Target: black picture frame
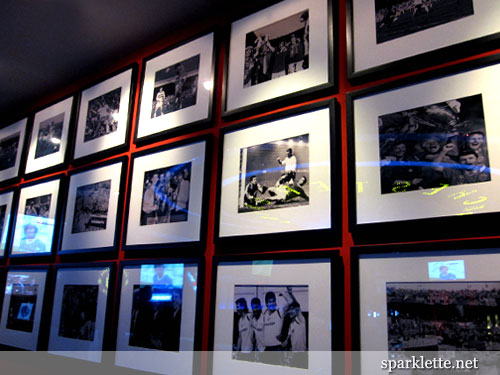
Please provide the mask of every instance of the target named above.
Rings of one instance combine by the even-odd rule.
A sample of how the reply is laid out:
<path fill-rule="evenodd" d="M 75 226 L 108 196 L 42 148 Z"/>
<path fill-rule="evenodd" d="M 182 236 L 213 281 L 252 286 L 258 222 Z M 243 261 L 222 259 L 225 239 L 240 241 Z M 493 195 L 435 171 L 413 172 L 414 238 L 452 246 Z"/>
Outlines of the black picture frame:
<path fill-rule="evenodd" d="M 318 98 L 327 93 L 336 91 L 338 66 L 335 62 L 335 58 L 338 54 L 337 38 L 338 32 L 337 16 L 334 12 L 338 12 L 338 0 L 324 0 L 321 4 L 317 3 L 313 4 L 303 0 L 273 3 L 267 8 L 234 21 L 228 31 L 223 82 L 222 105 L 222 118 L 229 120 L 240 118 L 244 116 L 277 108 L 278 106 L 295 104 L 301 102 L 305 96 L 311 99 Z M 271 84 L 273 80 L 269 80 L 263 85 L 255 84 L 248 87 L 235 87 L 236 82 L 244 82 L 245 75 L 244 68 L 246 37 L 256 30 L 263 30 L 268 26 L 304 12 L 307 7 L 308 15 L 310 8 L 314 8 L 310 18 L 321 19 L 318 31 L 312 34 L 316 36 L 312 49 L 316 57 L 310 61 L 315 67 L 317 75 L 313 75 L 312 69 L 299 77 L 293 74 L 283 82 L 283 77 Z M 231 55 L 232 48 L 236 48 L 239 53 L 236 58 L 236 51 Z M 253 86 L 252 93 L 244 92 Z M 309 69 L 309 55 L 307 66 L 303 71 Z M 242 30 L 235 34 L 235 27 Z M 228 103 L 229 99 L 236 103 Z M 233 69 L 236 73 L 230 73 Z M 261 24 L 265 20 L 266 24 Z"/>
<path fill-rule="evenodd" d="M 145 150 L 132 154 L 125 211 L 125 221 L 122 240 L 122 249 L 130 256 L 165 256 L 168 250 L 168 256 L 178 256 L 195 255 L 203 249 L 206 242 L 207 230 L 208 199 L 211 167 L 212 139 L 211 135 L 202 135 L 151 149 Z M 186 210 L 166 194 L 162 202 L 171 205 L 166 208 L 166 214 L 154 214 L 155 219 L 150 223 L 149 215 L 142 211 L 143 198 L 146 193 L 145 187 L 146 179 L 149 183 L 149 174 L 152 178 L 155 170 L 159 175 L 171 173 L 174 177 L 182 171 L 186 166 L 188 170 L 190 192 Z M 186 213 L 185 217 L 179 216 L 174 220 L 172 215 L 173 211 L 182 211 Z M 160 212 L 160 207 L 156 207 L 156 211 Z M 157 182 L 162 182 L 160 177 Z"/>
<path fill-rule="evenodd" d="M 348 93 L 346 98 L 348 133 L 349 228 L 356 244 L 360 244 L 452 238 L 459 238 L 465 235 L 476 236 L 493 235 L 497 233 L 494 223 L 499 212 L 492 206 L 480 205 L 490 196 L 484 186 L 493 186 L 496 182 L 495 129 L 491 126 L 497 114 L 490 103 L 489 80 L 494 79 L 500 58 L 497 54 L 428 72 L 420 75 Z M 483 139 L 490 137 L 488 164 L 485 173 L 490 172 L 491 181 L 468 183 L 457 180 L 441 186 L 426 187 L 422 190 L 411 188 L 382 193 L 381 169 L 394 166 L 432 168 L 437 166 L 433 160 L 423 162 L 418 159 L 406 163 L 386 162 L 379 156 L 382 149 L 378 138 L 386 137 L 379 128 L 379 119 L 384 127 L 384 116 L 396 116 L 406 111 L 410 116 L 413 110 L 417 113 L 432 113 L 432 106 L 438 107 L 445 102 L 468 101 L 476 101 L 481 109 L 474 114 L 464 105 L 463 120 L 458 124 L 468 130 L 459 129 L 457 137 L 465 152 L 467 136 L 476 132 L 475 127 L 483 127 Z M 440 138 L 440 149 L 454 139 L 443 138 L 438 126 L 431 132 L 422 130 L 429 126 L 419 119 L 420 126 L 415 135 L 400 132 L 392 138 L 399 142 L 406 136 L 414 140 L 415 148 L 427 138 Z M 455 163 L 445 162 L 444 167 L 460 169 L 459 157 Z M 466 82 L 474 81 L 471 90 L 467 93 Z M 476 80 L 477 74 L 483 74 L 487 79 Z M 470 170 L 480 170 L 479 163 L 478 167 L 470 166 Z M 435 85 L 439 85 L 441 90 L 434 90 Z M 463 194 L 458 192 L 460 186 L 464 190 Z M 448 97 L 441 101 L 437 96 Z M 380 208 L 376 211 L 372 208 L 376 205 Z M 395 124 L 403 123 L 396 119 Z M 366 111 L 370 107 L 374 112 Z M 441 123 L 434 119 L 435 124 Z"/>
<path fill-rule="evenodd" d="M 52 282 L 52 274 L 50 266 L 26 266 L 9 266 L 5 268 L 4 277 L 0 285 L 2 289 L 2 311 L 6 312 L 2 316 L 2 326 L 0 329 L 0 346 L 5 350 L 42 350 L 46 349 L 46 337 L 48 327 L 42 323 L 47 319 L 48 310 L 50 306 Z M 43 277 L 39 276 L 38 281 L 43 280 L 43 294 L 42 298 L 37 298 L 33 309 L 33 303 L 28 301 L 29 315 L 34 314 L 32 321 L 31 327 L 25 325 L 18 328 L 19 329 L 8 328 L 4 321 L 8 317 L 7 311 L 11 307 L 3 304 L 11 301 L 12 296 L 6 298 L 7 288 L 9 285 L 8 278 L 10 272 L 20 273 L 33 279 L 31 281 L 36 281 L 35 273 L 44 274 Z M 22 319 L 17 318 L 17 326 L 20 325 Z M 11 325 L 16 323 L 12 321 Z M 39 297 L 39 292 L 36 296 Z"/>
<path fill-rule="evenodd" d="M 126 176 L 128 164 L 128 156 L 122 156 L 82 168 L 71 170 L 68 174 L 68 182 L 67 197 L 64 202 L 63 215 L 60 225 L 57 255 L 98 252 L 112 252 L 117 250 L 120 232 L 124 202 Z M 75 221 L 75 211 L 80 190 L 80 208 L 82 221 L 78 225 Z M 107 193 L 107 200 L 102 201 L 102 197 Z M 105 208 L 106 214 L 101 213 Z"/>
<path fill-rule="evenodd" d="M 117 294 L 115 298 L 115 317 L 113 331 L 113 340 L 116 344 L 115 353 L 115 366 L 122 368 L 132 368 L 137 371 L 151 371 L 157 373 L 168 373 L 170 367 L 174 367 L 177 373 L 181 374 L 183 370 L 190 374 L 200 367 L 201 335 L 203 308 L 205 270 L 202 258 L 170 258 L 168 259 L 153 259 L 131 260 L 120 262 L 117 289 Z M 182 320 L 179 335 L 179 350 L 144 348 L 136 345 L 131 345 L 129 340 L 130 334 L 131 315 L 133 308 L 133 302 L 129 296 L 124 296 L 124 286 L 135 295 L 134 286 L 131 279 L 137 279 L 137 275 L 133 275 L 138 271 L 141 272 L 142 266 L 155 266 L 158 265 L 170 266 L 169 272 L 177 266 L 182 265 L 183 273 L 182 312 L 187 311 L 194 319 L 183 326 Z M 154 285 L 154 282 L 143 282 L 141 273 L 138 280 L 144 285 Z M 131 273 L 130 278 L 124 278 L 124 271 L 127 267 Z M 186 310 L 185 304 L 193 303 L 194 298 L 195 308 Z M 181 329 L 193 333 L 182 338 Z M 129 356 L 130 351 L 136 352 L 134 359 Z M 183 362 L 190 362 L 187 368 Z M 184 301 L 186 294 L 190 300 Z M 192 273 L 196 267 L 196 276 Z M 190 286 L 183 282 L 190 281 Z M 141 357 L 143 350 L 146 357 Z M 175 286 L 174 279 L 170 285 Z M 152 356 L 159 360 L 151 360 Z M 123 308 L 122 303 L 128 304 Z M 169 275 L 165 269 L 165 276 Z M 161 367 L 157 366 L 162 363 Z M 181 363 L 177 363 L 180 359 Z"/>
<path fill-rule="evenodd" d="M 42 179 L 33 181 L 20 185 L 16 203 L 14 207 L 15 213 L 15 218 L 12 225 L 12 231 L 9 248 L 9 258 L 40 257 L 49 257 L 53 255 L 58 246 L 59 228 L 58 224 L 60 220 L 62 202 L 66 195 L 66 190 L 67 180 L 65 174 L 58 174 Z M 19 249 L 22 241 L 21 224 L 26 229 L 27 226 L 36 226 L 34 242 L 27 240 L 27 247 L 25 252 Z M 40 245 L 37 238 L 39 229 L 42 229 L 42 233 L 51 243 L 49 247 Z M 26 213 L 32 209 L 26 206 L 28 203 L 34 206 L 34 215 Z M 52 226 L 52 229 L 44 229 Z"/>
<path fill-rule="evenodd" d="M 342 224 L 340 212 L 341 207 L 340 158 L 340 135 L 338 103 L 333 99 L 313 103 L 243 122 L 235 126 L 222 128 L 219 149 L 219 158 L 214 242 L 220 246 L 221 251 L 238 248 L 250 251 L 265 251 L 271 249 L 331 246 L 339 243 Z M 290 206 L 276 209 L 276 204 L 287 205 L 288 192 L 283 198 L 281 189 L 291 182 L 277 184 L 281 181 L 279 169 L 284 168 L 284 164 L 279 165 L 273 157 L 272 166 L 268 159 L 268 164 L 261 163 L 260 169 L 255 172 L 247 172 L 246 165 L 242 167 L 242 155 L 247 155 L 250 148 L 263 147 L 274 144 L 283 149 L 278 156 L 282 159 L 286 156 L 284 144 L 287 140 L 296 145 L 306 144 L 309 161 L 298 165 L 308 173 L 303 173 L 307 180 L 304 186 L 308 186 L 312 202 L 300 195 L 289 200 Z M 269 175 L 278 173 L 277 178 L 270 183 L 261 185 L 268 189 L 259 190 L 262 206 L 256 199 L 255 204 L 246 203 L 243 198 L 247 183 L 241 179 L 243 175 L 247 181 L 252 173 L 256 175 L 258 183 L 260 177 L 266 177 L 269 170 Z M 300 189 L 294 188 L 300 180 L 297 173 L 296 180 L 292 178 L 292 191 Z M 266 218 L 257 217 L 267 205 L 270 209 L 265 209 Z M 230 145 L 226 144 L 228 137 L 232 137 Z M 302 207 L 310 211 L 296 211 Z M 270 190 L 278 193 L 271 197 Z M 277 200 L 275 205 L 274 199 L 280 197 L 284 199 Z M 308 218 L 307 223 L 300 220 Z M 265 219 L 271 216 L 273 220 Z M 257 250 L 256 243 L 260 245 Z"/>
<path fill-rule="evenodd" d="M 5 125 L 0 128 L 0 144 L 5 151 L 0 157 L 2 164 L 0 167 L 0 186 L 7 186 L 19 181 L 26 162 L 26 135 L 29 118 L 27 117 Z"/>
<path fill-rule="evenodd" d="M 214 106 L 215 102 L 214 95 L 216 85 L 215 78 L 215 70 L 217 59 L 216 47 L 219 43 L 219 33 L 214 30 L 209 30 L 153 54 L 143 59 L 143 63 L 134 137 L 134 143 L 140 146 L 159 140 L 209 127 L 213 121 Z M 196 92 L 193 103 L 187 86 L 189 82 L 196 85 Z M 180 77 L 179 79 L 168 77 L 169 72 L 176 69 L 174 73 Z M 158 82 L 167 82 L 158 91 L 154 88 Z M 159 73 L 164 70 L 167 77 L 162 79 Z M 165 93 L 156 99 L 160 90 Z M 186 69 L 195 69 L 187 72 Z M 196 69 L 196 73 L 190 75 Z"/>
<path fill-rule="evenodd" d="M 408 10 L 398 16 L 389 12 L 383 17 L 383 9 L 378 10 L 380 17 L 376 20 L 375 4 L 356 0 L 346 0 L 348 78 L 351 83 L 358 84 L 450 61 L 500 47 L 500 29 L 495 24 L 487 25 L 487 19 L 493 19 L 499 10 L 491 5 L 471 0 L 458 5 L 447 2 L 445 6 L 451 7 L 456 14 L 448 20 L 441 13 L 441 21 L 438 14 L 432 17 L 430 12 L 439 8 L 436 4 Z M 414 26 L 404 35 L 400 35 L 404 30 L 394 26 L 392 31 L 384 31 L 394 19 L 404 20 Z M 472 14 L 462 5 L 467 3 L 473 10 Z M 362 61 L 357 63 L 358 55 L 363 55 Z M 416 18 L 414 23 L 409 17 Z M 460 29 L 467 32 L 456 31 Z"/>
<path fill-rule="evenodd" d="M 132 117 L 132 112 L 134 107 L 136 87 L 138 72 L 138 63 L 132 63 L 106 76 L 83 88 L 78 95 L 78 110 L 76 114 L 75 127 L 73 142 L 72 165 L 80 165 L 95 160 L 115 155 L 128 149 L 130 142 L 130 137 Z M 89 121 L 98 123 L 92 128 L 88 127 Z M 88 112 L 91 102 L 93 106 L 92 113 Z M 106 112 L 101 116 L 100 111 Z"/>
<path fill-rule="evenodd" d="M 116 279 L 116 262 L 93 262 L 89 263 L 55 264 L 54 288 L 48 345 L 48 353 L 52 354 L 99 363 L 105 358 L 104 351 L 112 350 L 113 346 L 110 336 L 112 331 L 111 327 L 112 309 Z M 95 317 L 90 317 L 89 321 L 93 321 L 94 328 L 77 331 L 71 328 L 64 328 L 63 336 L 60 335 L 61 331 L 60 325 L 62 304 L 67 300 L 64 295 L 70 293 L 77 296 L 85 295 L 95 302 Z M 79 289 L 69 290 L 64 293 L 64 286 L 83 287 Z M 81 304 L 83 297 L 74 298 L 72 303 Z M 94 305 L 87 301 L 86 307 L 92 313 Z"/>
<path fill-rule="evenodd" d="M 73 146 L 77 105 L 77 94 L 75 93 L 61 98 L 36 110 L 30 121 L 28 134 L 26 164 L 24 171 L 24 178 L 29 179 L 61 170 L 67 168 L 69 164 L 69 160 L 72 153 Z M 56 137 L 49 137 L 54 134 Z"/>
<path fill-rule="evenodd" d="M 13 225 L 15 214 L 14 208 L 18 200 L 19 190 L 16 186 L 5 190 L 0 194 L 0 260 L 6 259 L 9 253 L 13 232 Z"/>
<path fill-rule="evenodd" d="M 437 243 L 401 244 L 366 246 L 355 246 L 351 248 L 351 316 L 352 348 L 353 352 L 352 367 L 358 374 L 370 373 L 371 364 L 380 364 L 379 359 L 387 359 L 389 354 L 403 353 L 393 347 L 391 352 L 388 340 L 388 322 L 386 314 L 390 314 L 390 309 L 387 308 L 386 283 L 401 284 L 413 284 L 421 287 L 438 283 L 445 285 L 471 283 L 500 284 L 498 277 L 487 281 L 495 267 L 481 267 L 486 260 L 489 265 L 495 264 L 500 256 L 500 249 L 498 239 L 483 239 L 481 240 L 471 240 L 449 241 Z M 440 264 L 447 265 L 451 273 L 457 271 L 456 278 L 440 280 L 439 270 Z M 433 351 L 437 354 L 437 347 L 426 346 L 409 350 L 425 350 L 427 354 Z M 460 348 L 455 348 L 456 358 L 463 358 L 467 356 L 460 357 Z M 416 306 L 411 309 L 417 314 L 419 310 Z M 363 266 L 359 266 L 362 261 L 367 263 Z M 482 262 L 477 260 L 481 257 L 485 258 Z M 476 349 L 474 350 L 494 350 L 494 349 Z M 452 314 L 450 309 L 447 316 Z M 461 276 L 460 268 L 464 272 Z"/>
<path fill-rule="evenodd" d="M 308 288 L 312 283 L 316 283 L 312 274 L 307 280 L 303 278 L 306 272 L 305 267 L 309 271 L 315 266 L 324 264 L 324 271 L 314 274 L 320 278 L 329 272 L 331 277 L 328 282 L 328 296 L 324 296 L 323 305 L 326 299 L 330 299 L 330 312 L 327 323 L 323 319 L 316 316 L 322 323 L 328 324 L 330 328 L 322 331 L 320 335 L 315 334 L 317 338 L 328 331 L 331 338 L 320 345 L 331 345 L 331 349 L 310 349 L 325 353 L 321 358 L 331 362 L 331 372 L 335 374 L 342 374 L 344 370 L 344 359 L 342 355 L 335 355 L 335 351 L 342 351 L 344 347 L 343 280 L 344 269 L 338 251 L 310 251 L 293 253 L 293 255 L 280 253 L 270 254 L 219 256 L 213 258 L 210 316 L 209 347 L 210 352 L 208 367 L 211 374 L 219 373 L 214 366 L 221 366 L 222 362 L 233 369 L 243 365 L 251 359 L 234 360 L 233 365 L 226 363 L 232 360 L 232 343 L 215 342 L 220 338 L 235 335 L 227 332 L 220 334 L 220 330 L 233 331 L 235 327 L 228 322 L 235 319 L 229 311 L 233 311 L 233 290 L 228 294 L 226 288 L 221 299 L 217 298 L 222 292 L 220 281 L 227 287 L 237 286 L 238 282 L 271 288 L 278 284 L 281 289 L 287 285 L 307 284 Z M 224 266 L 235 269 L 252 267 L 252 271 L 242 270 L 231 278 L 227 271 L 221 276 L 220 266 Z M 258 370 L 263 374 L 271 374 L 276 373 L 277 366 L 262 362 Z M 284 267 L 299 267 L 301 263 L 303 267 L 300 272 L 290 272 L 285 270 L 269 273 L 273 266 Z M 308 330 L 308 349 L 315 344 L 311 341 L 312 333 Z M 225 314 L 223 321 L 216 316 L 222 312 Z M 282 372 L 291 367 L 280 366 Z M 266 304 L 261 297 L 262 307 Z M 226 309 L 232 317 L 227 316 Z M 318 362 L 313 365 L 322 366 Z M 300 281 L 292 282 L 291 279 Z M 220 327 L 216 327 L 218 321 Z"/>

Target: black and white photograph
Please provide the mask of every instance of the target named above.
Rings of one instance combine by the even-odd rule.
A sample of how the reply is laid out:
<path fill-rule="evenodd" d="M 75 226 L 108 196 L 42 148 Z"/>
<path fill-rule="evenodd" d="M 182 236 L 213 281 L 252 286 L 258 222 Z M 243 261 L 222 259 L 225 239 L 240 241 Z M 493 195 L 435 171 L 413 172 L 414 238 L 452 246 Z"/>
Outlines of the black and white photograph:
<path fill-rule="evenodd" d="M 62 305 L 60 315 L 59 336 L 69 338 L 81 340 L 93 341 L 95 330 L 99 285 L 72 285 L 68 284 L 64 286 L 62 300 Z"/>
<path fill-rule="evenodd" d="M 247 87 L 271 80 L 300 71 L 305 70 L 309 68 L 309 11 L 306 9 L 300 12 L 261 28 L 255 30 L 246 34 L 245 43 L 245 56 L 244 79 L 243 86 Z"/>
<path fill-rule="evenodd" d="M 239 205 L 238 209 L 239 213 L 305 205 L 309 205 L 309 134 L 305 134 L 288 138 L 240 149 L 240 156 Z"/>
<path fill-rule="evenodd" d="M 18 132 L 8 136 L 4 138 L 0 139 L 0 171 L 6 170 L 15 166 L 17 158 L 17 154 L 20 142 L 20 136 L 22 135 Z"/>
<path fill-rule="evenodd" d="M 26 332 L 32 332 L 33 330 L 34 321 L 38 292 L 38 285 L 25 283 L 11 284 L 11 293 L 8 314 L 6 327 L 9 329 Z"/>
<path fill-rule="evenodd" d="M 151 170 L 144 173 L 144 181 L 142 197 L 141 220 L 141 225 L 149 225 L 187 221 L 188 217 L 190 190 L 191 168 L 192 162 Z"/>
<path fill-rule="evenodd" d="M 7 225 L 6 214 L 7 208 L 7 204 L 3 204 L 1 205 L 0 206 L 0 239 L 3 239 L 4 237 L 4 230 L 6 230 L 8 229 L 6 223 Z"/>
<path fill-rule="evenodd" d="M 50 246 L 52 242 L 51 233 L 44 230 L 47 225 L 47 220 L 49 218 L 52 194 L 48 194 L 46 195 L 29 198 L 26 201 L 24 212 L 26 225 L 25 223 L 22 229 L 23 233 L 19 247 L 19 252 L 32 253 L 42 253 L 50 250 Z"/>
<path fill-rule="evenodd" d="M 172 112 L 195 105 L 197 96 L 200 56 L 199 54 L 187 59 L 179 62 L 160 70 L 155 73 L 155 79 L 151 117 L 152 118 L 158 117 L 166 114 Z"/>
<path fill-rule="evenodd" d="M 117 130 L 118 122 L 117 114 L 119 113 L 122 89 L 121 86 L 109 92 L 89 101 L 85 127 L 84 138 L 83 142 L 88 142 L 109 134 Z"/>
<path fill-rule="evenodd" d="M 34 158 L 37 159 L 57 152 L 60 150 L 64 119 L 64 112 L 41 122 L 39 128 Z"/>
<path fill-rule="evenodd" d="M 381 168 L 381 184 L 382 194 L 403 192 L 408 191 L 474 183 L 486 182 L 491 180 L 486 133 L 485 118 L 483 110 L 482 95 L 478 94 L 470 97 L 454 98 L 447 101 L 379 116 L 379 141 Z"/>
<path fill-rule="evenodd" d="M 393 351 L 418 350 L 423 351 L 452 350 L 456 351 L 467 350 L 483 351 L 488 350 L 497 350 L 500 345 L 500 320 L 499 316 L 500 294 L 500 281 L 491 282 L 452 282 L 402 283 L 390 282 L 386 284 L 387 302 L 387 312 L 388 350 Z"/>
<path fill-rule="evenodd" d="M 24 214 L 29 216 L 47 218 L 49 217 L 50 208 L 52 196 L 51 194 L 46 194 L 46 195 L 29 198 L 26 201 L 25 207 Z"/>
<path fill-rule="evenodd" d="M 72 229 L 72 233 L 79 233 L 93 231 L 105 230 L 106 228 L 111 187 L 111 180 L 107 180 L 78 187 L 76 190 L 75 204 L 74 211 Z"/>
<path fill-rule="evenodd" d="M 233 351 L 232 355 L 233 359 L 308 369 L 308 347 L 309 289 L 308 285 L 234 285 Z"/>
<path fill-rule="evenodd" d="M 170 351 L 179 351 L 182 309 L 182 287 L 175 287 L 171 284 L 165 284 L 141 285 L 133 285 L 133 297 L 129 345 L 132 346 L 159 350 Z M 157 265 L 160 267 L 164 265 Z"/>
<path fill-rule="evenodd" d="M 458 20 L 473 15 L 474 11 L 473 0 L 375 0 L 376 22 L 376 35 L 378 44 L 426 29 Z"/>

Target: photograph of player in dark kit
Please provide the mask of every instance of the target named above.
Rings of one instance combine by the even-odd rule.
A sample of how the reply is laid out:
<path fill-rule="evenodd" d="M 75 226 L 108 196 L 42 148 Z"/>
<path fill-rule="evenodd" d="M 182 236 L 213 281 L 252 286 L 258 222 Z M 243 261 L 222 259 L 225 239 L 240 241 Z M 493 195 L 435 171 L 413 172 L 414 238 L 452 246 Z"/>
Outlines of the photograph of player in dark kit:
<path fill-rule="evenodd" d="M 152 118 L 158 117 L 185 108 L 196 105 L 197 97 L 200 56 L 199 54 L 192 57 L 160 70 L 155 73 L 155 79 L 151 117 Z"/>
<path fill-rule="evenodd" d="M 64 285 L 59 331 L 59 336 L 69 338 L 83 340 L 94 341 L 99 285 Z"/>
<path fill-rule="evenodd" d="M 35 159 L 58 152 L 61 144 L 62 130 L 64 119 L 64 112 L 58 115 L 43 121 L 40 123 L 35 153 Z"/>
<path fill-rule="evenodd" d="M 413 282 L 400 283 L 392 282 L 386 284 L 388 335 L 388 350 L 395 351 L 414 350 L 425 351 L 452 350 L 456 351 L 469 350 L 497 350 L 500 346 L 500 320 L 499 316 L 500 296 L 500 282 L 462 282 L 453 281 L 449 282 L 425 282 L 421 283 Z"/>
<path fill-rule="evenodd" d="M 239 209 L 239 213 L 288 207 L 294 207 L 309 204 L 309 135 L 305 134 L 296 137 L 284 139 L 240 149 Z"/>
<path fill-rule="evenodd" d="M 84 142 L 88 142 L 116 131 L 118 126 L 118 120 L 116 117 L 119 111 L 121 96 L 121 87 L 120 87 L 89 101 L 84 136 Z"/>
<path fill-rule="evenodd" d="M 491 180 L 485 121 L 481 94 L 455 99 L 384 115 L 379 117 L 379 144 L 382 194 L 394 193 L 474 183 L 483 183 Z"/>
<path fill-rule="evenodd" d="M 246 34 L 245 43 L 244 78 L 243 87 L 249 87 L 300 71 L 305 70 L 309 68 L 309 11 L 305 10 L 296 14 Z"/>
<path fill-rule="evenodd" d="M 473 4 L 473 0 L 375 0 L 375 8 L 377 44 L 385 42 L 440 25 L 455 21 L 474 14 Z"/>
<path fill-rule="evenodd" d="M 308 368 L 308 325 L 309 311 L 308 307 L 309 295 L 309 287 L 305 285 L 235 285 L 235 308 L 233 324 L 233 359 L 264 363 L 300 368 Z"/>
<path fill-rule="evenodd" d="M 106 230 L 110 194 L 111 184 L 111 180 L 107 180 L 100 182 L 81 186 L 76 189 L 75 206 L 74 211 L 72 229 L 72 233 L 79 233 L 91 231 Z"/>

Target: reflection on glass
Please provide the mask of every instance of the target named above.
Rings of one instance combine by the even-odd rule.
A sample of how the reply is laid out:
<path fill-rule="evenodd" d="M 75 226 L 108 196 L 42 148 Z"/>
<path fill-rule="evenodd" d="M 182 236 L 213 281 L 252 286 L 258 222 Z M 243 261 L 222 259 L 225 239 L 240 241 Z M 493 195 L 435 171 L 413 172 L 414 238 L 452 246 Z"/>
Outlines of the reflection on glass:
<path fill-rule="evenodd" d="M 461 279 L 466 279 L 465 268 L 465 264 L 464 260 L 451 260 L 453 261 L 428 262 L 429 278 L 432 279 L 437 279 L 447 281 Z"/>
<path fill-rule="evenodd" d="M 33 332 L 34 318 L 36 306 L 38 291 L 38 286 L 35 282 L 29 275 L 23 274 L 9 273 L 8 275 L 6 289 L 6 295 L 10 295 L 10 299 L 6 327 L 8 329 L 26 332 Z"/>

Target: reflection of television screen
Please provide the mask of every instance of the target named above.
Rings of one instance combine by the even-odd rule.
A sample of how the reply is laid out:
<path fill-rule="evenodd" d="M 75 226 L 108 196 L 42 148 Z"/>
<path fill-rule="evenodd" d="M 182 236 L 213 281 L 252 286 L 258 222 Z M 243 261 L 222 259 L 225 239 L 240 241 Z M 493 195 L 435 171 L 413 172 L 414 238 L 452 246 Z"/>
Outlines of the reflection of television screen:
<path fill-rule="evenodd" d="M 140 281 L 145 284 L 164 285 L 182 289 L 183 285 L 184 273 L 184 264 L 158 264 L 154 265 L 152 264 L 142 265 L 141 270 Z"/>
<path fill-rule="evenodd" d="M 440 280 L 447 281 L 464 279 L 466 278 L 465 271 L 465 264 L 464 260 L 454 260 L 450 261 L 430 262 L 428 264 L 429 278 L 432 280 Z"/>

